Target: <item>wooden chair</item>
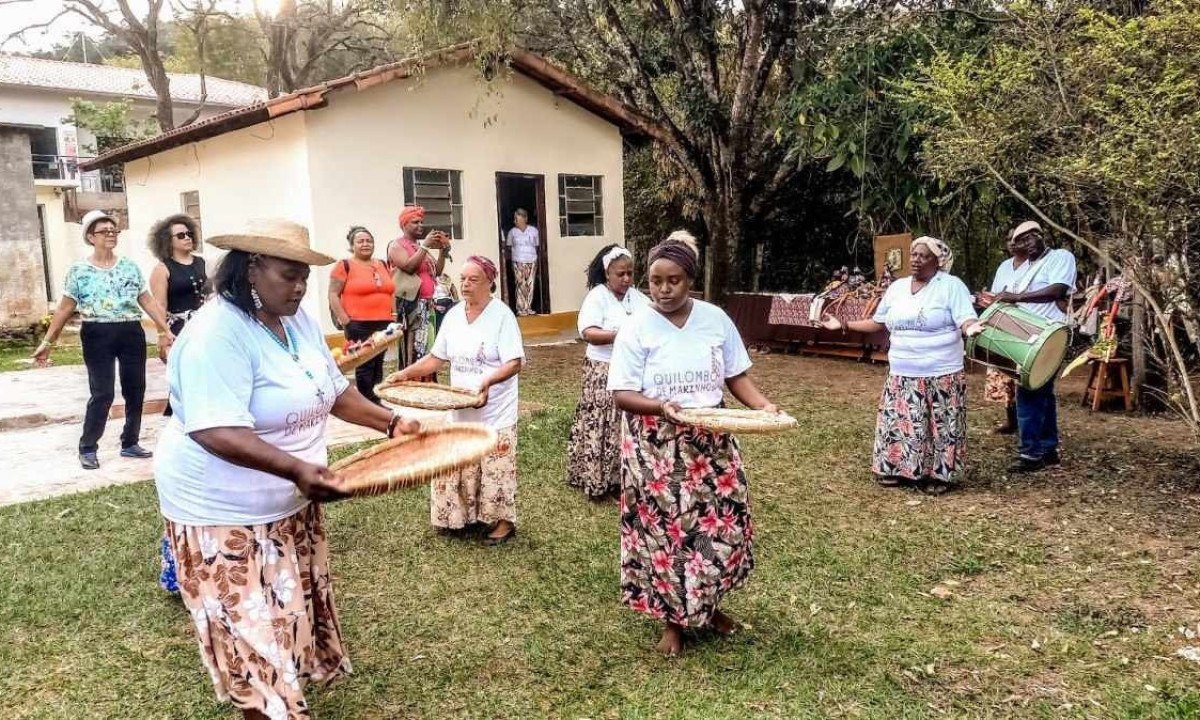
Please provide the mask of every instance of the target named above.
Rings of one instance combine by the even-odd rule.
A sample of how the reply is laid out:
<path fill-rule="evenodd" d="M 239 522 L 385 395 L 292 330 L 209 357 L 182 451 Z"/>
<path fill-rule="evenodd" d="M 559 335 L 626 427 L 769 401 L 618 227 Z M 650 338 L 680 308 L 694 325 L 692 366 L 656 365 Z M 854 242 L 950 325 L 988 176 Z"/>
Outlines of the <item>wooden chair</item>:
<path fill-rule="evenodd" d="M 1092 359 L 1087 362 L 1090 369 L 1088 384 L 1081 404 L 1086 407 L 1090 404 L 1091 410 L 1098 411 L 1105 400 L 1114 399 L 1123 400 L 1125 411 L 1132 411 L 1132 405 L 1128 367 L 1128 359 L 1114 358 L 1107 361 Z"/>

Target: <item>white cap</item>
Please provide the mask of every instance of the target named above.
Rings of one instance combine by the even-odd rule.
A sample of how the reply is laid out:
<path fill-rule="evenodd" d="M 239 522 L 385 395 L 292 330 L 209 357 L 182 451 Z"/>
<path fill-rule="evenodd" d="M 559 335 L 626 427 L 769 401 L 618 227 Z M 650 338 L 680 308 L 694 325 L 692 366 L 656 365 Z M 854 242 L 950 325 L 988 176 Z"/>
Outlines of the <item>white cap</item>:
<path fill-rule="evenodd" d="M 1033 231 L 1042 231 L 1042 227 L 1035 221 L 1025 221 L 1020 224 L 1014 229 L 1010 235 L 1010 239 L 1015 239 L 1028 232 Z"/>
<path fill-rule="evenodd" d="M 87 243 L 87 236 L 94 225 L 101 220 L 107 220 L 111 222 L 115 225 L 119 225 L 118 220 L 104 210 L 92 210 L 85 214 L 81 222 L 82 234 L 82 239 Z"/>

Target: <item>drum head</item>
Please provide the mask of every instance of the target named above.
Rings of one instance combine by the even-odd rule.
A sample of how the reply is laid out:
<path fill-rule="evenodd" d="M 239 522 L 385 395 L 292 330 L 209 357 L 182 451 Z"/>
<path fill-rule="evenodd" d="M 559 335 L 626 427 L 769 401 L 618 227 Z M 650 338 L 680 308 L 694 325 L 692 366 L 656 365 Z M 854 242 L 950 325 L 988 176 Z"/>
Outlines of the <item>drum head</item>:
<path fill-rule="evenodd" d="M 1027 370 L 1026 386 L 1031 390 L 1035 390 L 1045 385 L 1057 374 L 1067 353 L 1069 338 L 1068 328 L 1060 326 L 1044 337 Z"/>

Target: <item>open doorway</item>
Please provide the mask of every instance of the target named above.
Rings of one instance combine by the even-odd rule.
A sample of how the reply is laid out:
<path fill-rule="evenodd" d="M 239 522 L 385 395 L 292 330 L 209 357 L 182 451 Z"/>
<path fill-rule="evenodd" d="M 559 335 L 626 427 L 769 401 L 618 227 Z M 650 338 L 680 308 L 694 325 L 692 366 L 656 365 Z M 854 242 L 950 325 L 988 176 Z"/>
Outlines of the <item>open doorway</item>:
<path fill-rule="evenodd" d="M 500 286 L 502 299 L 516 312 L 516 280 L 506 239 L 510 230 L 514 227 L 514 215 L 518 209 L 526 210 L 529 225 L 537 228 L 539 236 L 538 256 L 531 308 L 535 314 L 550 314 L 548 258 L 547 251 L 544 176 L 538 175 L 500 172 L 496 174 L 498 223 L 500 228 L 499 247 L 501 278 Z"/>

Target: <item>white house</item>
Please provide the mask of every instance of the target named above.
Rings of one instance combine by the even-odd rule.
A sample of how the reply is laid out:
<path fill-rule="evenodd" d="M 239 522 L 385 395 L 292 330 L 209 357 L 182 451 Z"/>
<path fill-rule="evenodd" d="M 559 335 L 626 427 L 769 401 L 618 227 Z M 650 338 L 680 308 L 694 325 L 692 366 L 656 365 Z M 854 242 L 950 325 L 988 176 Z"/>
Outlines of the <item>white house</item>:
<path fill-rule="evenodd" d="M 308 225 L 318 249 L 339 258 L 348 255 L 346 232 L 351 225 L 366 225 L 377 237 L 377 254 L 398 232 L 397 215 L 405 204 L 421 204 L 429 211 L 425 222 L 453 235 L 455 264 L 475 253 L 499 260 L 502 236 L 518 206 L 527 210 L 543 238 L 537 305 L 541 317 L 523 319 L 526 332 L 550 331 L 572 325 L 585 291 L 584 267 L 602 245 L 623 242 L 622 162 L 624 136 L 640 135 L 645 121 L 615 100 L 585 87 L 579 80 L 537 56 L 519 51 L 512 55 L 511 70 L 488 83 L 481 79 L 470 49 L 462 45 L 422 59 L 391 64 L 238 110 L 113 151 L 83 166 L 91 170 L 124 163 L 131 235 L 141 237 L 156 219 L 179 208 L 184 198 L 194 198 L 206 236 L 235 228 L 248 217 L 283 216 Z M 328 271 L 316 271 L 305 304 L 332 329 L 325 305 Z"/>
<path fill-rule="evenodd" d="M 6 163 L 0 171 L 0 185 L 12 212 L 28 217 L 28 222 L 0 221 L 0 255 L 14 262 L 0 272 L 0 289 L 6 300 L 0 311 L 0 324 L 43 315 L 47 303 L 57 301 L 66 267 L 88 251 L 78 238 L 77 218 L 94 207 L 121 211 L 126 206 L 120 172 L 82 171 L 80 164 L 95 157 L 96 138 L 66 121 L 71 114 L 71 100 L 78 98 L 98 103 L 129 100 L 135 120 L 153 116 L 156 97 L 141 69 L 66 62 L 0 54 L 0 130 Z M 266 92 L 261 88 L 217 78 L 205 78 L 206 93 L 202 93 L 199 75 L 170 74 L 176 122 L 183 122 L 198 111 L 201 120 L 266 99 Z"/>

